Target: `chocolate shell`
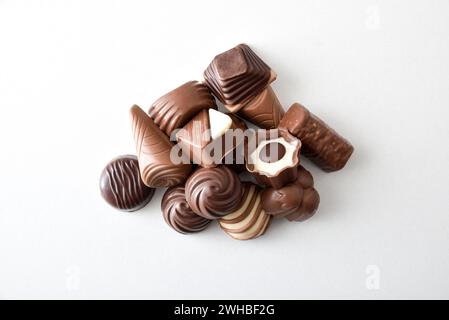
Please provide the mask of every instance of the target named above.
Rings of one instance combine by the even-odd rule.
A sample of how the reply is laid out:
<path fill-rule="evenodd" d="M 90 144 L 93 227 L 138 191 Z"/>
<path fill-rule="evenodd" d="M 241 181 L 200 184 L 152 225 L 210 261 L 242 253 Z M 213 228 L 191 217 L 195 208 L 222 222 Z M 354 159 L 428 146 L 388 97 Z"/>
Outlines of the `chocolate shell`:
<path fill-rule="evenodd" d="M 162 199 L 161 206 L 165 222 L 176 231 L 183 234 L 187 234 L 199 232 L 205 229 L 211 221 L 198 215 L 192 211 L 186 200 L 184 186 L 178 186 L 167 189 Z"/>
<path fill-rule="evenodd" d="M 137 154 L 141 176 L 143 181 L 147 186 L 155 188 L 162 187 L 169 187 L 177 185 L 184 182 L 191 171 L 192 167 L 188 159 L 172 159 L 180 162 L 179 164 L 172 161 L 171 152 L 176 150 L 168 138 L 142 109 L 135 104 L 130 111 L 133 133 L 136 146 Z M 172 152 L 177 155 L 180 152 Z"/>
<path fill-rule="evenodd" d="M 328 172 L 335 171 L 342 169 L 348 161 L 354 150 L 353 146 L 344 138 L 331 128 L 324 122 L 313 114 L 306 108 L 298 103 L 296 103 L 291 106 L 282 119 L 279 126 L 287 129 L 292 134 L 300 139 L 303 145 L 302 149 L 302 153 L 323 170 Z"/>
<path fill-rule="evenodd" d="M 260 190 L 256 185 L 249 183 L 243 183 L 243 195 L 239 207 L 233 212 L 225 216 L 219 220 L 220 227 L 231 237 L 238 240 L 247 240 L 256 238 L 264 234 L 270 224 L 271 216 L 265 213 L 261 206 L 261 201 Z"/>
<path fill-rule="evenodd" d="M 230 213 L 237 209 L 240 203 L 242 192 L 242 186 L 237 174 L 227 167 L 222 165 L 212 168 L 201 168 L 195 171 L 188 179 L 185 186 L 185 193 L 187 201 L 191 209 L 197 214 L 207 219 L 217 219 Z"/>
<path fill-rule="evenodd" d="M 288 183 L 294 181 L 297 177 L 297 169 L 300 163 L 299 156 L 301 148 L 301 141 L 290 134 L 284 129 L 275 129 L 273 130 L 258 130 L 254 136 L 250 138 L 245 153 L 246 167 L 248 171 L 254 175 L 258 183 L 267 186 L 272 187 L 277 189 L 282 187 Z"/>
<path fill-rule="evenodd" d="M 279 189 L 271 188 L 267 188 L 262 191 L 261 198 L 261 205 L 267 214 L 271 215 L 276 218 L 281 217 L 285 217 L 290 221 L 304 221 L 314 215 L 318 208 L 320 200 L 319 193 L 313 188 L 313 178 L 309 172 L 301 166 L 298 169 L 297 179 L 290 183 Z"/>
<path fill-rule="evenodd" d="M 262 61 L 246 44 L 241 44 L 233 48 L 216 56 L 205 71 L 204 76 L 207 85 L 219 100 L 226 105 L 242 105 L 249 101 L 264 90 L 276 77 L 269 66 Z"/>
<path fill-rule="evenodd" d="M 207 86 L 197 81 L 190 81 L 186 83 L 166 94 L 153 103 L 149 110 L 149 114 L 160 128 L 163 131 L 170 137 L 174 130 L 182 127 L 200 111 L 211 108 L 216 108 L 215 100 Z"/>
<path fill-rule="evenodd" d="M 141 179 L 137 157 L 132 155 L 124 155 L 113 159 L 106 165 L 101 174 L 100 179 L 100 188 L 101 194 L 105 201 L 115 208 L 120 210 L 129 212 L 138 210 L 144 207 L 152 198 L 154 194 L 154 189 L 147 187 Z"/>

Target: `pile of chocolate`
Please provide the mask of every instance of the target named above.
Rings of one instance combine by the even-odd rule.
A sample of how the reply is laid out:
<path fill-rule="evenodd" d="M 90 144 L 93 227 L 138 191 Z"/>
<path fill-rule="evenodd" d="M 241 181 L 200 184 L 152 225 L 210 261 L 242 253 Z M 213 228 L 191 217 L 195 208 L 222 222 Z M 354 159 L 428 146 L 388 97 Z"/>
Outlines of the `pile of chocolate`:
<path fill-rule="evenodd" d="M 204 72 L 204 82 L 190 81 L 163 96 L 153 103 L 147 113 L 135 104 L 130 110 L 131 120 L 137 156 L 127 155 L 114 158 L 104 169 L 99 180 L 103 198 L 115 208 L 126 211 L 134 211 L 143 207 L 152 199 L 155 188 L 168 188 L 163 196 L 161 206 L 165 221 L 176 231 L 186 234 L 204 230 L 212 220 L 217 220 L 222 229 L 233 238 L 241 240 L 253 239 L 265 233 L 272 219 L 284 217 L 290 221 L 303 221 L 311 217 L 317 210 L 320 199 L 310 172 L 300 165 L 300 155 L 307 157 L 320 168 L 328 172 L 339 170 L 345 166 L 353 151 L 353 146 L 320 119 L 299 103 L 294 103 L 285 113 L 270 85 L 276 78 L 276 73 L 245 44 L 241 44 L 216 56 Z M 229 113 L 218 111 L 215 96 Z M 258 129 L 248 129 L 247 122 L 251 123 Z"/>

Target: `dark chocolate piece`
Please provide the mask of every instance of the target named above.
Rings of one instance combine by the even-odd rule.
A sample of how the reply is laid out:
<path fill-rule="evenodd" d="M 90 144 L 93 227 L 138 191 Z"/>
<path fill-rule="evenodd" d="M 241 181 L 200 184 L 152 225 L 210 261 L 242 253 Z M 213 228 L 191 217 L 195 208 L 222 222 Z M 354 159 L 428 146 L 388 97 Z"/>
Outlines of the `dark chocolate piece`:
<path fill-rule="evenodd" d="M 110 161 L 103 170 L 100 177 L 100 188 L 101 194 L 105 201 L 115 208 L 128 212 L 135 211 L 144 207 L 152 198 L 154 194 L 154 189 L 147 187 L 141 179 L 139 169 L 137 157 L 132 155 L 123 155 L 125 156 L 120 156 Z"/>
<path fill-rule="evenodd" d="M 175 152 L 172 154 L 172 148 L 175 148 L 168 138 L 145 112 L 135 104 L 130 111 L 133 132 L 142 180 L 147 186 L 156 188 L 159 187 L 169 187 L 177 185 L 184 182 L 187 178 L 191 171 L 192 167 L 188 159 L 171 159 L 176 154 L 180 154 Z M 176 163 L 177 160 L 181 163 Z"/>
<path fill-rule="evenodd" d="M 278 189 L 295 180 L 297 176 L 297 169 L 299 165 L 299 154 L 301 147 L 301 141 L 290 134 L 284 129 L 274 129 L 272 130 L 258 130 L 254 136 L 250 139 L 245 153 L 246 167 L 248 171 L 254 175 L 258 183 Z"/>
<path fill-rule="evenodd" d="M 341 136 L 324 122 L 299 103 L 296 103 L 291 106 L 282 119 L 279 126 L 288 129 L 290 133 L 294 135 L 300 139 L 302 143 L 302 154 L 307 157 L 319 167 L 325 171 L 329 172 L 339 170 L 343 168 L 352 154 L 354 149 L 350 142 Z"/>
<path fill-rule="evenodd" d="M 261 198 L 261 204 L 266 213 L 274 216 L 275 217 L 285 217 L 290 221 L 303 221 L 314 215 L 318 208 L 320 200 L 319 193 L 313 188 L 313 178 L 310 173 L 301 166 L 298 169 L 297 179 L 293 182 L 279 189 L 267 188 L 262 191 Z"/>
<path fill-rule="evenodd" d="M 162 199 L 161 206 L 166 223 L 175 230 L 180 233 L 186 234 L 199 232 L 205 229 L 210 224 L 211 220 L 203 218 L 192 211 L 186 200 L 184 186 L 178 186 L 167 189 Z"/>
<path fill-rule="evenodd" d="M 219 100 L 226 105 L 237 105 L 246 103 L 265 89 L 274 78 L 270 67 L 263 62 L 246 44 L 241 44 L 233 48 L 216 56 L 205 71 L 204 76 L 206 83 Z"/>
<path fill-rule="evenodd" d="M 227 167 L 221 165 L 213 168 L 200 168 L 191 175 L 187 181 L 185 187 L 185 193 L 187 201 L 192 210 L 199 215 L 207 219 L 217 219 L 234 211 L 239 206 L 242 194 L 242 186 L 237 174 Z"/>
<path fill-rule="evenodd" d="M 264 234 L 270 223 L 272 216 L 266 214 L 261 205 L 260 189 L 256 185 L 249 183 L 243 183 L 243 194 L 239 206 L 236 210 L 220 219 L 219 223 L 222 229 L 231 237 L 238 240 L 246 240 L 253 239 Z"/>
<path fill-rule="evenodd" d="M 207 86 L 197 81 L 190 81 L 186 83 L 166 94 L 153 103 L 149 110 L 149 114 L 160 128 L 163 131 L 170 137 L 174 130 L 182 127 L 200 111 L 211 108 L 216 108 L 215 100 Z"/>

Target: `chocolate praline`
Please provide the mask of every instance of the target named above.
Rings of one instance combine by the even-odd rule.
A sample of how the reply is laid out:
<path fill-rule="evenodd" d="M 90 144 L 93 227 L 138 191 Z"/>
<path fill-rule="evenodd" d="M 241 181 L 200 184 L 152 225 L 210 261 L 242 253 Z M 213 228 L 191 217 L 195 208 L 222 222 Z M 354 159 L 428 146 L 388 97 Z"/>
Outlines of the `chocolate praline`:
<path fill-rule="evenodd" d="M 242 185 L 236 173 L 224 165 L 211 168 L 201 168 L 194 172 L 188 179 L 185 185 L 185 193 L 188 204 L 195 213 L 207 219 L 217 219 L 235 210 L 239 205 L 242 194 Z"/>
<path fill-rule="evenodd" d="M 176 231 L 183 234 L 195 233 L 203 230 L 208 226 L 211 221 L 198 215 L 192 211 L 186 200 L 184 186 L 179 186 L 173 187 L 167 189 L 161 201 L 161 207 L 165 222 Z"/>
<path fill-rule="evenodd" d="M 108 163 L 103 170 L 100 177 L 100 188 L 101 194 L 105 201 L 115 208 L 124 211 L 135 211 L 145 206 L 152 198 L 154 194 L 154 189 L 146 186 L 141 179 L 137 157 L 132 155 L 124 155 L 115 158 Z"/>
<path fill-rule="evenodd" d="M 271 188 L 267 188 L 263 190 L 261 195 L 262 207 L 266 213 L 271 215 L 275 217 L 284 217 L 288 215 L 296 212 L 301 204 L 303 196 L 303 188 L 293 183 L 291 183 L 279 189 Z"/>

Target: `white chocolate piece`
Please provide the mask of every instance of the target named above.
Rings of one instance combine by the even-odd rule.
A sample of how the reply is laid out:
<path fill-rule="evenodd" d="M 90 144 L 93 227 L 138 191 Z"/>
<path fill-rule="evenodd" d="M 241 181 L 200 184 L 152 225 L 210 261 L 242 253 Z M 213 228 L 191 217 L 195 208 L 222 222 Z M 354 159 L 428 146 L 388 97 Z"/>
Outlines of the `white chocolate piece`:
<path fill-rule="evenodd" d="M 262 141 L 249 156 L 250 161 L 254 166 L 254 170 L 261 174 L 271 177 L 277 175 L 278 173 L 286 168 L 294 166 L 295 164 L 294 158 L 296 157 L 297 148 L 299 141 L 294 141 L 290 142 L 286 141 L 283 137 L 280 137 L 276 139 Z M 285 153 L 283 157 L 277 161 L 268 163 L 260 159 L 260 153 L 266 145 L 273 144 L 277 143 L 283 145 L 285 149 Z"/>
<path fill-rule="evenodd" d="M 210 129 L 211 139 L 214 140 L 222 136 L 232 125 L 232 119 L 227 115 L 223 113 L 213 109 L 209 109 L 209 119 Z"/>

